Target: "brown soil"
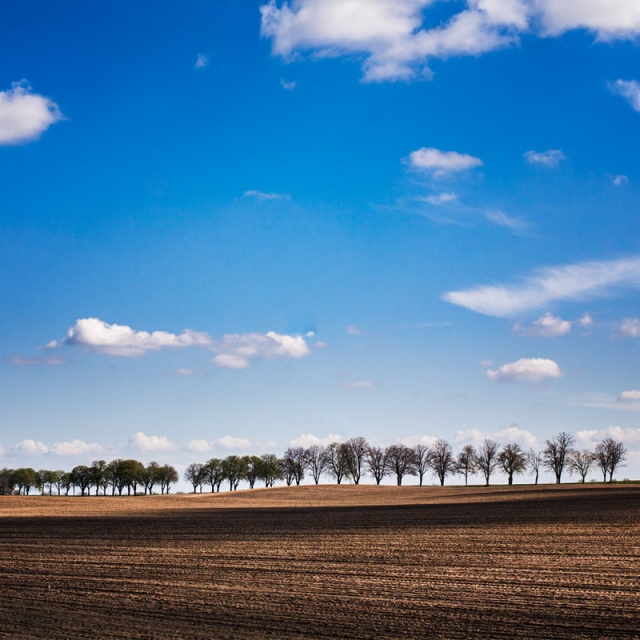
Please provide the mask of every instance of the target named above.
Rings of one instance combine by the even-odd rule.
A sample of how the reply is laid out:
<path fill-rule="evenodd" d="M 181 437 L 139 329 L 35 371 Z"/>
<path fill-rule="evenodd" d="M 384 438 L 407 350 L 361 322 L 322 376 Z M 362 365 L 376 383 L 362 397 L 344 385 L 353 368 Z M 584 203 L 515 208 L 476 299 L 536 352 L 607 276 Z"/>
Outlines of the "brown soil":
<path fill-rule="evenodd" d="M 214 495 L 113 498 L 0 497 L 0 637 L 4 640 L 146 639 L 359 638 L 640 638 L 640 485 L 569 485 L 557 487 L 441 488 L 349 486 L 292 487 Z"/>

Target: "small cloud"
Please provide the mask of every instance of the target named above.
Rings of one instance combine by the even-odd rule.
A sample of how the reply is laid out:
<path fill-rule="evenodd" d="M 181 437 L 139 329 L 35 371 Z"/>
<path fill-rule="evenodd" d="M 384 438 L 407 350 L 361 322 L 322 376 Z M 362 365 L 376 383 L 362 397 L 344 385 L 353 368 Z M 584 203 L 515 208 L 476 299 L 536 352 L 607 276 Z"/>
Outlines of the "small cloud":
<path fill-rule="evenodd" d="M 611 177 L 612 183 L 616 186 L 623 186 L 629 184 L 629 178 L 625 175 L 620 174 Z"/>
<path fill-rule="evenodd" d="M 375 383 L 367 380 L 360 380 L 358 381 L 346 382 L 342 385 L 345 389 L 358 390 L 368 389 L 372 389 L 376 388 Z"/>
<path fill-rule="evenodd" d="M 633 403 L 640 402 L 640 390 L 627 390 L 629 391 L 624 391 L 619 394 L 618 401 L 622 403 Z"/>
<path fill-rule="evenodd" d="M 62 365 L 66 363 L 66 359 L 61 356 L 54 356 L 56 355 L 46 356 L 25 357 L 17 355 L 10 358 L 9 362 L 15 366 L 24 367 L 58 366 Z"/>
<path fill-rule="evenodd" d="M 592 315 L 587 312 L 585 312 L 578 321 L 579 324 L 584 327 L 588 327 L 592 325 L 593 325 L 594 321 Z"/>
<path fill-rule="evenodd" d="M 293 91 L 296 87 L 296 82 L 294 81 L 286 81 L 282 78 L 280 81 L 281 86 L 287 91 Z"/>
<path fill-rule="evenodd" d="M 170 451 L 176 448 L 175 444 L 168 440 L 166 436 L 147 435 L 143 432 L 138 432 L 130 438 L 129 443 L 131 447 L 140 451 L 143 453 Z"/>
<path fill-rule="evenodd" d="M 433 148 L 424 148 L 424 147 L 410 153 L 408 158 L 403 161 L 414 169 L 430 173 L 436 178 L 442 178 L 452 174 L 462 172 L 477 167 L 483 166 L 483 162 L 478 158 L 469 155 L 451 151 L 443 151 Z"/>
<path fill-rule="evenodd" d="M 631 337 L 633 338 L 640 337 L 640 318 L 626 318 L 621 322 L 620 329 L 620 335 L 624 337 Z"/>
<path fill-rule="evenodd" d="M 525 334 L 538 337 L 559 337 L 567 334 L 571 331 L 572 323 L 550 313 L 546 313 L 535 321 L 526 329 L 520 330 Z"/>
<path fill-rule="evenodd" d="M 244 438 L 239 438 L 228 435 L 217 439 L 213 440 L 211 444 L 215 447 L 218 447 L 226 449 L 239 450 L 237 449 L 244 450 L 248 449 L 252 446 L 252 442 L 248 439 Z"/>
<path fill-rule="evenodd" d="M 76 456 L 103 453 L 104 447 L 96 443 L 88 443 L 79 439 L 75 439 L 68 442 L 59 442 L 52 445 L 49 451 L 53 454 L 59 456 Z"/>
<path fill-rule="evenodd" d="M 531 150 L 524 153 L 524 156 L 528 163 L 533 164 L 538 164 L 554 168 L 558 166 L 561 161 L 566 158 L 561 150 L 552 150 L 554 149 L 543 152 L 538 152 Z"/>
<path fill-rule="evenodd" d="M 352 324 L 348 326 L 346 330 L 347 334 L 352 335 L 358 335 L 362 334 L 362 331 L 356 326 Z"/>
<path fill-rule="evenodd" d="M 188 368 L 178 368 L 174 373 L 175 376 L 182 377 L 187 377 L 198 376 L 202 375 L 202 373 Z"/>
<path fill-rule="evenodd" d="M 517 425 L 513 425 L 503 430 L 488 432 L 478 429 L 474 429 L 464 430 L 456 432 L 454 439 L 456 443 L 468 443 L 478 445 L 488 438 L 494 439 L 499 442 L 508 443 L 519 444 L 526 448 L 537 446 L 538 441 L 537 437 L 530 431 L 522 429 Z"/>
<path fill-rule="evenodd" d="M 634 80 L 628 81 L 619 79 L 609 85 L 612 92 L 625 98 L 633 109 L 638 112 L 640 112 L 640 83 Z"/>
<path fill-rule="evenodd" d="M 412 447 L 421 444 L 428 446 L 433 446 L 437 442 L 438 438 L 434 436 L 428 435 L 414 435 L 398 438 L 397 442 L 406 445 L 404 446 Z"/>
<path fill-rule="evenodd" d="M 215 342 L 213 348 L 220 353 L 212 360 L 216 366 L 239 369 L 246 368 L 254 360 L 267 360 L 284 357 L 299 358 L 309 355 L 310 351 L 307 343 L 303 336 L 281 334 L 271 331 L 264 334 L 253 333 L 225 335 L 222 339 Z"/>
<path fill-rule="evenodd" d="M 243 193 L 243 197 L 255 198 L 260 201 L 288 200 L 291 200 L 291 196 L 287 194 L 283 194 L 272 192 L 265 192 L 258 190 L 248 190 Z"/>
<path fill-rule="evenodd" d="M 514 232 L 526 230 L 529 225 L 521 219 L 519 218 L 512 217 L 500 211 L 486 210 L 482 212 L 486 220 L 498 226 L 504 227 Z"/>
<path fill-rule="evenodd" d="M 424 197 L 422 200 L 434 206 L 441 206 L 452 202 L 456 202 L 458 198 L 457 194 L 448 192 L 444 192 L 446 193 L 435 194 Z"/>
<path fill-rule="evenodd" d="M 58 107 L 50 98 L 32 93 L 31 88 L 25 79 L 20 82 L 13 83 L 11 89 L 4 91 L 0 91 L 0 145 L 13 145 L 32 141 L 38 139 L 41 134 L 53 124 L 65 119 Z"/>
<path fill-rule="evenodd" d="M 202 439 L 192 439 L 187 445 L 187 449 L 191 451 L 205 453 L 203 452 L 208 452 L 211 448 L 211 444 L 208 440 Z"/>
<path fill-rule="evenodd" d="M 197 57 L 194 67 L 197 69 L 203 69 L 209 66 L 209 59 L 207 55 L 200 53 Z"/>
<path fill-rule="evenodd" d="M 514 362 L 503 365 L 496 370 L 488 369 L 486 374 L 489 379 L 500 382 L 508 382 L 513 383 L 524 382 L 536 385 L 540 383 L 547 378 L 559 378 L 564 375 L 555 361 L 549 359 L 537 358 L 522 358 Z"/>
<path fill-rule="evenodd" d="M 293 446 L 300 446 L 306 448 L 313 445 L 318 445 L 325 446 L 335 442 L 342 442 L 344 436 L 337 434 L 329 434 L 323 438 L 310 434 L 302 434 L 297 438 L 291 440 L 290 444 Z"/>
<path fill-rule="evenodd" d="M 492 367 L 493 363 L 492 361 L 487 359 L 488 360 L 484 360 L 480 361 L 479 365 L 484 368 Z"/>
<path fill-rule="evenodd" d="M 13 449 L 14 453 L 31 456 L 40 456 L 49 452 L 49 448 L 45 443 L 31 439 L 26 439 L 14 445 Z"/>

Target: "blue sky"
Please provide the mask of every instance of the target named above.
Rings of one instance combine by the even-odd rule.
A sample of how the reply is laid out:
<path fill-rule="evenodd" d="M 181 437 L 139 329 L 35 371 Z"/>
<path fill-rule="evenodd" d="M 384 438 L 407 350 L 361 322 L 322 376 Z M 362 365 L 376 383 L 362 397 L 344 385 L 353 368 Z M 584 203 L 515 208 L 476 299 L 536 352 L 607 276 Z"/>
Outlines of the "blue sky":
<path fill-rule="evenodd" d="M 234 453 L 281 452 L 291 445 L 362 436 L 379 444 L 447 439 L 456 447 L 488 437 L 541 449 L 545 439 L 562 430 L 575 434 L 579 447 L 591 447 L 607 435 L 623 441 L 631 453 L 621 476 L 640 476 L 640 162 L 640 10 L 635 0 L 350 0 L 127 2 L 17 0 L 5 3 L 0 40 L 0 164 L 2 197 L 0 247 L 0 467 L 70 468 L 97 458 L 130 457 L 184 465 Z"/>

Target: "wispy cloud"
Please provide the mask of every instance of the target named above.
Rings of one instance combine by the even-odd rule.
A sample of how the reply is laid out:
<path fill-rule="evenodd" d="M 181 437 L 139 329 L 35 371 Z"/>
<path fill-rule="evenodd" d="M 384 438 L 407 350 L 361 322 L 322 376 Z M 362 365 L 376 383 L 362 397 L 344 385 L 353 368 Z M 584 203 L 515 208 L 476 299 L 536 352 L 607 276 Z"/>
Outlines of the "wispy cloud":
<path fill-rule="evenodd" d="M 620 325 L 619 335 L 623 337 L 628 337 L 635 338 L 640 337 L 640 318 L 625 318 Z"/>
<path fill-rule="evenodd" d="M 297 86 L 295 81 L 287 81 L 281 78 L 280 83 L 283 89 L 287 91 L 293 91 L 296 87 Z"/>
<path fill-rule="evenodd" d="M 342 385 L 345 389 L 356 390 L 368 390 L 376 388 L 376 384 L 374 382 L 367 380 L 358 380 L 356 381 L 352 381 L 346 382 Z"/>
<path fill-rule="evenodd" d="M 505 429 L 489 432 L 478 429 L 473 429 L 458 431 L 454 437 L 455 442 L 459 444 L 470 444 L 479 445 L 488 437 L 504 444 L 510 443 L 519 444 L 527 448 L 537 446 L 538 440 L 536 436 L 530 431 L 523 429 L 516 425 L 513 425 Z"/>
<path fill-rule="evenodd" d="M 255 444 L 250 439 L 237 437 L 235 436 L 227 435 L 220 438 L 211 440 L 203 439 L 193 439 L 189 441 L 186 448 L 190 451 L 205 453 L 215 449 L 234 450 L 248 450 Z"/>
<path fill-rule="evenodd" d="M 271 192 L 265 192 L 258 190 L 246 190 L 243 195 L 245 197 L 254 198 L 261 201 L 286 200 L 290 200 L 291 196 L 290 195 Z"/>
<path fill-rule="evenodd" d="M 553 149 L 542 152 L 539 152 L 531 150 L 524 153 L 524 156 L 528 163 L 533 164 L 538 164 L 553 168 L 557 167 L 561 161 L 565 159 L 564 153 L 560 150 Z"/>
<path fill-rule="evenodd" d="M 17 355 L 10 358 L 9 362 L 15 366 L 23 367 L 59 366 L 66 363 L 66 359 L 61 356 L 57 355 L 41 356 L 25 357 Z"/>
<path fill-rule="evenodd" d="M 618 174 L 611 177 L 611 179 L 612 183 L 616 186 L 623 186 L 628 184 L 629 180 L 628 176 L 622 174 Z"/>
<path fill-rule="evenodd" d="M 625 98 L 633 109 L 638 112 L 640 112 L 640 82 L 633 80 L 627 81 L 625 80 L 619 79 L 610 85 L 612 92 Z"/>
<path fill-rule="evenodd" d="M 539 269 L 516 284 L 479 286 L 467 290 L 446 292 L 443 296 L 444 300 L 485 315 L 500 317 L 509 317 L 533 310 L 542 308 L 556 301 L 584 301 L 611 294 L 620 289 L 640 286 L 640 258 L 631 258 L 618 260 L 585 262 Z"/>
<path fill-rule="evenodd" d="M 514 362 L 503 365 L 496 370 L 488 369 L 486 374 L 489 379 L 500 382 L 508 382 L 513 383 L 524 382 L 536 385 L 548 378 L 559 378 L 564 375 L 557 363 L 553 360 L 541 358 L 522 358 Z"/>
<path fill-rule="evenodd" d="M 194 67 L 197 69 L 203 69 L 209 66 L 209 59 L 207 55 L 202 53 L 199 53 L 196 60 Z"/>
<path fill-rule="evenodd" d="M 448 192 L 443 193 L 434 194 L 424 197 L 423 201 L 431 205 L 436 206 L 441 206 L 448 203 L 455 202 L 458 200 L 457 194 Z"/>
<path fill-rule="evenodd" d="M 358 335 L 362 334 L 362 330 L 357 327 L 357 326 L 353 324 L 349 324 L 351 325 L 348 325 L 346 330 L 347 334 L 352 335 Z"/>
<path fill-rule="evenodd" d="M 450 175 L 478 167 L 483 166 L 483 162 L 479 158 L 466 154 L 459 153 L 454 151 L 443 151 L 433 148 L 427 148 L 423 147 L 410 153 L 408 157 L 404 161 L 407 165 L 416 170 L 428 172 L 435 178 L 443 178 Z"/>
<path fill-rule="evenodd" d="M 306 434 L 302 434 L 298 437 L 291 440 L 290 444 L 293 446 L 297 446 L 308 447 L 312 445 L 328 445 L 334 442 L 342 442 L 344 438 L 341 434 L 329 434 L 325 437 L 321 437 L 308 433 Z"/>

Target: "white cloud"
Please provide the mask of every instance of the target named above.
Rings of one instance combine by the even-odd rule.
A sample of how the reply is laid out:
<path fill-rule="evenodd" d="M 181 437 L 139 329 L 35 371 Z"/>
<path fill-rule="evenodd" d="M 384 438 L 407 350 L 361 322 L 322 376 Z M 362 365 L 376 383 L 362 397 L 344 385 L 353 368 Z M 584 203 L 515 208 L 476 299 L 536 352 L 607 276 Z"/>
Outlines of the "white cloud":
<path fill-rule="evenodd" d="M 586 312 L 585 312 L 578 321 L 579 324 L 584 327 L 588 327 L 592 325 L 593 325 L 594 321 L 590 313 Z"/>
<path fill-rule="evenodd" d="M 625 98 L 636 112 L 640 112 L 640 83 L 636 81 L 627 81 L 619 79 L 610 85 L 613 92 Z"/>
<path fill-rule="evenodd" d="M 612 183 L 616 186 L 623 186 L 628 184 L 629 180 L 628 176 L 621 174 L 616 175 L 611 177 Z"/>
<path fill-rule="evenodd" d="M 580 447 L 593 448 L 605 438 L 611 438 L 627 445 L 631 445 L 640 444 L 640 428 L 624 428 L 619 426 L 611 425 L 605 429 L 599 430 L 584 430 L 576 432 L 576 440 Z"/>
<path fill-rule="evenodd" d="M 359 380 L 357 381 L 345 382 L 343 386 L 344 388 L 354 390 L 358 390 L 373 389 L 377 386 L 373 382 L 366 380 Z"/>
<path fill-rule="evenodd" d="M 252 442 L 248 439 L 244 438 L 238 438 L 233 436 L 227 435 L 215 440 L 213 440 L 211 444 L 215 447 L 219 447 L 221 448 L 235 450 L 239 449 L 243 450 L 248 449 L 252 446 Z"/>
<path fill-rule="evenodd" d="M 525 382 L 533 384 L 537 384 L 548 378 L 558 378 L 564 375 L 555 361 L 549 359 L 537 358 L 522 358 L 514 362 L 503 365 L 495 370 L 491 369 L 487 370 L 486 374 L 489 379 L 501 382 Z"/>
<path fill-rule="evenodd" d="M 201 375 L 200 373 L 192 369 L 186 368 L 180 368 L 175 371 L 174 375 L 178 376 L 179 377 L 191 377 Z"/>
<path fill-rule="evenodd" d="M 151 333 L 144 331 L 135 331 L 128 326 L 106 323 L 97 318 L 79 319 L 74 326 L 68 330 L 67 337 L 60 343 L 51 343 L 47 346 L 55 347 L 63 344 L 82 347 L 86 349 L 113 356 L 132 357 L 140 356 L 148 352 L 166 348 L 180 348 L 192 346 L 206 346 L 212 344 L 212 338 L 205 333 L 186 330 L 178 335 L 162 331 L 156 331 Z"/>
<path fill-rule="evenodd" d="M 286 200 L 292 199 L 290 195 L 271 192 L 265 192 L 258 190 L 248 190 L 243 193 L 243 197 L 251 197 L 261 201 Z"/>
<path fill-rule="evenodd" d="M 586 262 L 539 269 L 520 283 L 510 286 L 500 285 L 478 286 L 468 290 L 448 292 L 443 295 L 444 300 L 485 315 L 500 317 L 508 317 L 546 306 L 555 301 L 573 301 L 591 299 L 612 293 L 615 288 L 640 287 L 640 258 Z"/>
<path fill-rule="evenodd" d="M 429 59 L 465 55 L 476 55 L 517 44 L 519 34 L 527 32 L 549 37 L 574 29 L 585 29 L 595 33 L 598 39 L 632 38 L 640 32 L 640 8 L 636 0 L 469 0 L 445 23 L 437 23 L 424 9 L 444 3 L 438 0 L 289 0 L 281 3 L 271 0 L 260 8 L 262 16 L 261 31 L 263 36 L 272 39 L 273 54 L 291 60 L 299 53 L 310 53 L 316 58 L 346 56 L 363 60 L 364 81 L 407 80 L 417 76 L 429 77 Z"/>
<path fill-rule="evenodd" d="M 280 81 L 281 86 L 287 91 L 293 91 L 296 87 L 296 82 L 294 81 L 286 81 L 282 78 Z"/>
<path fill-rule="evenodd" d="M 222 367 L 241 369 L 247 367 L 252 360 L 266 360 L 285 357 L 298 358 L 304 357 L 310 353 L 308 345 L 302 336 L 280 334 L 271 331 L 264 334 L 253 333 L 225 335 L 222 340 L 214 341 L 213 350 L 220 352 L 214 359 L 215 364 Z"/>
<path fill-rule="evenodd" d="M 532 4 L 538 12 L 546 35 L 557 35 L 573 29 L 585 29 L 596 33 L 599 39 L 604 40 L 633 38 L 640 33 L 640 4 L 635 0 L 533 0 Z"/>
<path fill-rule="evenodd" d="M 628 390 L 620 393 L 618 398 L 619 402 L 628 403 L 633 403 L 640 402 L 640 390 Z"/>
<path fill-rule="evenodd" d="M 145 453 L 170 451 L 176 448 L 176 445 L 170 441 L 166 436 L 147 435 L 143 432 L 136 432 L 130 439 L 129 443 L 131 447 Z"/>
<path fill-rule="evenodd" d="M 441 178 L 454 173 L 463 171 L 484 165 L 480 159 L 467 154 L 463 154 L 452 151 L 443 151 L 433 148 L 424 148 L 424 147 L 410 153 L 408 159 L 404 160 L 411 168 L 431 173 L 435 178 Z"/>
<path fill-rule="evenodd" d="M 498 211 L 485 210 L 482 213 L 487 220 L 499 226 L 507 228 L 515 232 L 524 230 L 528 227 L 527 223 L 520 219 L 509 216 L 503 212 Z"/>
<path fill-rule="evenodd" d="M 347 334 L 352 335 L 360 335 L 362 332 L 356 325 L 352 324 L 348 326 L 346 330 Z"/>
<path fill-rule="evenodd" d="M 57 442 L 52 445 L 49 451 L 51 453 L 58 456 L 76 456 L 102 453 L 105 449 L 100 444 L 94 443 L 88 443 L 79 439 L 75 439 L 67 442 Z"/>
<path fill-rule="evenodd" d="M 198 452 L 206 452 L 210 451 L 211 447 L 211 443 L 207 440 L 203 439 L 191 439 L 187 445 L 187 449 L 191 451 Z"/>
<path fill-rule="evenodd" d="M 207 55 L 202 53 L 199 53 L 196 60 L 194 67 L 197 69 L 203 69 L 209 66 L 209 59 Z"/>
<path fill-rule="evenodd" d="M 26 439 L 14 445 L 13 449 L 15 453 L 32 456 L 40 456 L 49 452 L 49 448 L 45 443 L 31 439 Z"/>
<path fill-rule="evenodd" d="M 44 366 L 59 366 L 65 364 L 66 360 L 62 357 L 53 355 L 49 356 L 43 356 L 25 357 L 17 355 L 10 358 L 10 362 L 15 366 L 37 367 Z"/>
<path fill-rule="evenodd" d="M 625 337 L 640 337 L 640 318 L 625 318 L 621 323 L 620 330 L 620 334 Z"/>
<path fill-rule="evenodd" d="M 453 193 L 448 193 L 444 192 L 446 193 L 435 194 L 427 196 L 422 200 L 434 206 L 441 206 L 448 203 L 456 202 L 458 198 L 457 194 Z"/>
<path fill-rule="evenodd" d="M 437 437 L 429 435 L 414 435 L 400 438 L 397 441 L 405 446 L 412 447 L 416 445 L 421 444 L 428 446 L 433 446 L 438 439 Z"/>
<path fill-rule="evenodd" d="M 322 438 L 309 433 L 307 434 L 302 434 L 298 437 L 290 441 L 290 445 L 295 446 L 308 447 L 312 445 L 328 445 L 334 442 L 342 442 L 344 436 L 337 434 L 329 434 L 323 438 Z"/>
<path fill-rule="evenodd" d="M 550 150 L 543 152 L 538 152 L 532 150 L 525 152 L 524 156 L 528 163 L 533 164 L 540 164 L 549 167 L 557 167 L 559 164 L 565 157 L 561 150 Z"/>
<path fill-rule="evenodd" d="M 539 337 L 557 337 L 565 335 L 571 331 L 572 323 L 550 313 L 546 313 L 531 324 L 531 325 L 522 331 L 526 334 Z"/>
<path fill-rule="evenodd" d="M 532 432 L 522 429 L 516 425 L 512 426 L 500 431 L 488 432 L 478 429 L 465 430 L 456 432 L 454 439 L 456 443 L 463 444 L 469 443 L 478 445 L 488 438 L 493 439 L 504 444 L 512 443 L 519 444 L 525 448 L 534 447 L 538 445 L 538 439 Z"/>
<path fill-rule="evenodd" d="M 25 80 L 12 84 L 12 88 L 6 91 L 0 91 L 0 145 L 12 145 L 35 140 L 51 125 L 64 119 L 58 107 L 50 98 L 37 94 L 32 93 L 29 85 Z"/>

